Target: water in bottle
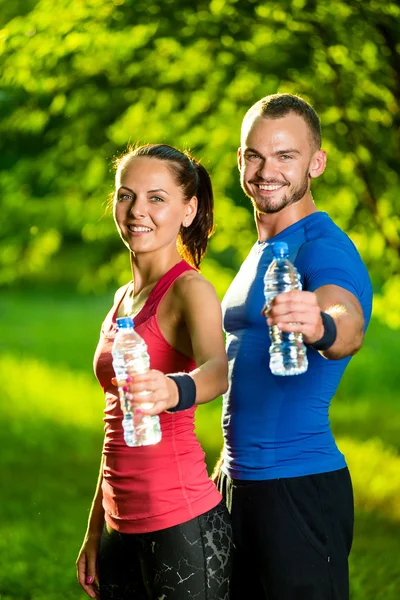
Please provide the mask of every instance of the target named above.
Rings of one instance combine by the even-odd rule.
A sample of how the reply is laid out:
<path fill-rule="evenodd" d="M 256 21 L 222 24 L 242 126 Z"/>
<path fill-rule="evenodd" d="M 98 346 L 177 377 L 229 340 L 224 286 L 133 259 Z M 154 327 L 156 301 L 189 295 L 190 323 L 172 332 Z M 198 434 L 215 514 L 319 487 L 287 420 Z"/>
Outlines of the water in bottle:
<path fill-rule="evenodd" d="M 289 375 L 296 375 L 304 373 L 307 369 L 308 365 L 306 348 L 303 342 L 303 337 L 301 333 L 289 332 L 283 332 L 276 325 L 268 328 L 271 341 L 270 351 L 270 369 L 273 374 L 282 376 Z M 288 257 L 288 246 L 286 242 L 276 242 L 272 244 L 272 250 L 274 258 L 270 264 L 264 277 L 264 291 L 266 306 L 268 307 L 275 296 L 281 293 L 296 289 L 301 290 L 302 288 L 299 273 Z"/>
<path fill-rule="evenodd" d="M 114 342 L 112 350 L 114 372 L 118 381 L 124 381 L 128 376 L 139 373 L 143 373 L 149 370 L 150 362 L 146 344 L 143 339 L 134 329 L 134 324 L 131 317 L 122 317 L 116 319 L 118 330 Z M 139 446 L 155 444 L 160 441 L 161 437 L 160 421 L 158 416 L 153 416 L 138 414 L 132 409 L 130 401 L 127 397 L 122 385 L 119 389 L 119 394 L 123 416 L 124 440 L 128 446 Z M 152 402 L 141 404 L 146 409 L 151 408 Z M 141 394 L 152 394 L 146 391 Z"/>

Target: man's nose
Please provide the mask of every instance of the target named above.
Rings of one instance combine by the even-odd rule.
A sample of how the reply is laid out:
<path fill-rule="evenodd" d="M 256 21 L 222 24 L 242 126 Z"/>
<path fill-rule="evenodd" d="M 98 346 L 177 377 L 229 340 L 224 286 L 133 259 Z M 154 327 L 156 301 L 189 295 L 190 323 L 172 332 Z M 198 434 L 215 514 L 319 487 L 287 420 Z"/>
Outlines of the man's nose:
<path fill-rule="evenodd" d="M 277 171 L 275 162 L 272 159 L 264 158 L 260 163 L 257 173 L 261 180 L 266 180 L 277 177 Z"/>

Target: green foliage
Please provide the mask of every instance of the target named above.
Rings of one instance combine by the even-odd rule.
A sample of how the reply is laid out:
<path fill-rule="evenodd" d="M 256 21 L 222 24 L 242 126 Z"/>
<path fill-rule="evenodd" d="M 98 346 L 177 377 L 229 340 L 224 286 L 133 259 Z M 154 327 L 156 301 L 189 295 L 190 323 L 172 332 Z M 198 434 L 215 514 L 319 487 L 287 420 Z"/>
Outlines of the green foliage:
<path fill-rule="evenodd" d="M 165 1 L 101 0 L 42 0 L 13 4 L 0 0 L 4 9 L 0 45 L 2 57 L 0 111 L 0 183 L 2 190 L 0 284 L 11 284 L 18 279 L 73 282 L 85 291 L 100 291 L 128 276 L 129 268 L 110 216 L 103 218 L 105 200 L 112 189 L 111 159 L 130 142 L 165 142 L 191 149 L 211 171 L 216 193 L 216 233 L 211 243 L 209 272 L 215 264 L 226 281 L 242 260 L 255 236 L 250 206 L 239 187 L 235 163 L 241 119 L 247 108 L 258 98 L 278 91 L 299 93 L 314 104 L 323 119 L 324 144 L 329 156 L 327 172 L 314 186 L 318 206 L 329 213 L 352 237 L 370 268 L 377 292 L 384 293 L 383 303 L 393 293 L 391 278 L 399 268 L 399 174 L 400 74 L 398 25 L 400 9 L 396 2 L 350 0 L 285 0 L 236 2 L 232 0 Z M 388 324 L 399 326 L 398 316 Z M 377 311 L 385 320 L 384 310 Z"/>

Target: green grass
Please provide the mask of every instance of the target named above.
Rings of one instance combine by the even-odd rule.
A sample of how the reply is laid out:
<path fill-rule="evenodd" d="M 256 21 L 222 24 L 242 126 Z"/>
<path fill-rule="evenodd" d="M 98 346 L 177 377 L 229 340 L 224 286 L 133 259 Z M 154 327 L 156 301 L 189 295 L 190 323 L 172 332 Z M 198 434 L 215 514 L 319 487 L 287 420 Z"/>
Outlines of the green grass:
<path fill-rule="evenodd" d="M 11 351 L 14 355 L 34 357 L 51 365 L 63 365 L 69 369 L 92 373 L 93 354 L 99 337 L 101 323 L 113 302 L 113 292 L 100 296 L 78 296 L 73 291 L 59 289 L 45 293 L 41 291 L 27 290 L 16 292 L 2 292 L 0 296 L 0 320 L 2 324 L 0 340 L 0 353 Z"/>
<path fill-rule="evenodd" d="M 112 294 L 101 297 L 79 297 L 72 293 L 58 291 L 49 295 L 31 290 L 27 292 L 4 292 L 0 300 L 1 337 L 0 344 L 0 380 L 2 384 L 2 402 L 0 406 L 1 445 L 0 462 L 0 517 L 3 529 L 0 538 L 0 600 L 50 600 L 87 598 L 76 584 L 74 564 L 85 529 L 87 516 L 97 476 L 102 440 L 103 395 L 92 373 L 92 359 L 102 319 L 110 306 Z M 397 399 L 399 376 L 394 360 L 399 354 L 399 335 L 373 322 L 362 351 L 352 362 L 344 378 L 332 407 L 331 420 L 340 447 L 347 457 L 352 474 L 356 503 L 356 529 L 351 561 L 352 600 L 397 600 L 400 587 L 400 473 L 399 440 L 400 422 Z M 219 452 L 221 443 L 220 401 L 198 408 L 197 429 L 211 468 Z"/>
<path fill-rule="evenodd" d="M 400 354 L 400 336 L 398 330 L 392 330 L 384 326 L 376 320 L 372 320 L 367 333 L 363 348 L 351 361 L 342 380 L 331 409 L 331 415 L 332 427 L 335 434 L 348 436 L 361 440 L 379 437 L 386 444 L 400 449 L 400 413 L 398 409 L 398 391 L 400 387 L 400 370 L 398 366 L 398 358 Z"/>

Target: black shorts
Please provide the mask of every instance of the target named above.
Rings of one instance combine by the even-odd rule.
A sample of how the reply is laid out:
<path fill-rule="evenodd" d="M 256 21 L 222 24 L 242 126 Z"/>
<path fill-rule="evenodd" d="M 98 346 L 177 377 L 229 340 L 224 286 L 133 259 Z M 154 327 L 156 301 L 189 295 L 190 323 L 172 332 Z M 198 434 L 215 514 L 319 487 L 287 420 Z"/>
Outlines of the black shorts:
<path fill-rule="evenodd" d="M 175 600 L 228 600 L 233 555 L 232 531 L 229 514 L 222 501 L 218 506 L 202 515 L 182 524 L 155 532 L 140 534 L 124 534 L 105 527 L 102 535 L 98 558 L 98 569 L 101 600 L 147 600 L 152 599 Z"/>
<path fill-rule="evenodd" d="M 354 510 L 352 486 L 349 472 L 346 468 L 337 471 L 307 476 L 261 481 L 233 480 L 221 472 L 219 483 L 219 488 L 225 499 L 231 516 L 236 549 L 234 561 L 231 600 L 349 600 L 348 560 L 353 538 Z"/>

